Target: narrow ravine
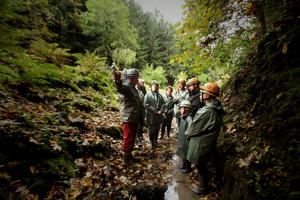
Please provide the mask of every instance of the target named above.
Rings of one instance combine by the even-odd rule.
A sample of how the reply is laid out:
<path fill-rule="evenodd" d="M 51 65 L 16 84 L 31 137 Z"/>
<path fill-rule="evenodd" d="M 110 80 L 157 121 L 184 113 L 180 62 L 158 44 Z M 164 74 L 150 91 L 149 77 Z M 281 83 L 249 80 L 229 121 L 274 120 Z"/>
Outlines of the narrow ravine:
<path fill-rule="evenodd" d="M 172 134 L 170 138 L 164 140 L 168 141 L 167 142 L 169 147 L 173 153 L 173 154 L 168 162 L 171 166 L 167 172 L 166 171 L 166 176 L 171 176 L 171 178 L 166 191 L 164 195 L 164 200 L 187 200 L 212 199 L 210 200 L 218 199 L 218 193 L 216 192 L 209 193 L 206 195 L 202 195 L 200 196 L 195 194 L 191 191 L 191 187 L 195 184 L 196 184 L 195 177 L 197 172 L 194 166 L 193 165 L 193 170 L 194 171 L 189 174 L 182 174 L 178 168 L 181 164 L 181 159 L 176 155 L 175 154 L 177 146 L 177 140 L 175 137 L 175 127 L 173 123 L 173 125 Z M 214 185 L 212 182 L 210 185 Z"/>

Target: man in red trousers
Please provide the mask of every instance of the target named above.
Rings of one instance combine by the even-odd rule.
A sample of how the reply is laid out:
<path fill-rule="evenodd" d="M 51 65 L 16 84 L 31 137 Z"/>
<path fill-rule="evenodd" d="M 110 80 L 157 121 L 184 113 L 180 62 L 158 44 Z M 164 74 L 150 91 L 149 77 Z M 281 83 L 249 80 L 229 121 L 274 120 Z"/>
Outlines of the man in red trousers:
<path fill-rule="evenodd" d="M 125 69 L 122 80 L 122 72 L 117 70 L 113 70 L 113 74 L 120 102 L 121 122 L 122 120 L 123 138 L 122 149 L 124 153 L 124 163 L 129 164 L 133 160 L 132 155 L 132 151 L 134 147 L 135 143 L 136 135 L 138 130 L 138 126 L 143 126 L 144 120 L 144 108 L 138 92 L 135 86 L 138 82 L 139 72 L 135 69 Z"/>

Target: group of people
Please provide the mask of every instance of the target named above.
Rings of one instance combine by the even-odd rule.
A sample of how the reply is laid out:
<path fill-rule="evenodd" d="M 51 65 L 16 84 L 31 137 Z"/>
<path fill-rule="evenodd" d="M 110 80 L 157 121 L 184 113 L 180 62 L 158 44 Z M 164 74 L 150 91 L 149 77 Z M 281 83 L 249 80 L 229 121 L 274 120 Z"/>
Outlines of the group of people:
<path fill-rule="evenodd" d="M 121 115 L 123 134 L 123 138 L 122 149 L 124 153 L 124 163 L 127 164 L 134 160 L 131 153 L 134 147 L 137 136 L 141 136 L 143 127 L 145 121 L 148 128 L 151 148 L 154 150 L 158 145 L 158 137 L 160 129 L 161 131 L 161 139 L 163 138 L 166 130 L 168 138 L 170 135 L 172 120 L 174 116 L 178 127 L 176 135 L 178 139 L 178 147 L 176 153 L 182 160 L 182 166 L 179 168 L 183 174 L 192 172 L 191 164 L 194 163 L 198 171 L 198 179 L 199 183 L 198 187 L 192 188 L 192 191 L 197 194 L 202 194 L 206 192 L 208 184 L 207 169 L 206 165 L 214 155 L 218 136 L 222 126 L 222 117 L 224 114 L 223 108 L 218 98 L 220 95 L 220 89 L 216 83 L 208 83 L 201 87 L 197 78 L 192 78 L 187 81 L 183 80 L 179 82 L 177 90 L 174 96 L 172 95 L 173 91 L 172 86 L 167 86 L 165 95 L 159 94 L 159 83 L 155 80 L 151 81 L 151 91 L 147 93 L 143 89 L 144 81 L 139 79 L 139 72 L 135 69 L 127 69 L 124 73 L 114 70 L 113 74 L 121 105 Z"/>

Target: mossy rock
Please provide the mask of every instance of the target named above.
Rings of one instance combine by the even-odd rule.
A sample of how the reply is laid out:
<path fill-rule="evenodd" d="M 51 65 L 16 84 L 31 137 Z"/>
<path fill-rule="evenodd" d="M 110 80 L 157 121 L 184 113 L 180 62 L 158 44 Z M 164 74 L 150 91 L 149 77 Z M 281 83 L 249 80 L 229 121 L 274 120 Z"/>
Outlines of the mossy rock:
<path fill-rule="evenodd" d="M 122 131 L 121 127 L 99 127 L 97 130 L 98 134 L 105 134 L 110 136 L 116 139 L 122 139 Z"/>
<path fill-rule="evenodd" d="M 60 156 L 60 157 L 48 159 L 43 161 L 41 165 L 42 166 L 41 170 L 41 174 L 47 175 L 49 177 L 57 177 L 61 178 L 74 177 L 76 169 L 74 163 L 73 165 L 72 161 L 67 158 L 63 156 Z"/>

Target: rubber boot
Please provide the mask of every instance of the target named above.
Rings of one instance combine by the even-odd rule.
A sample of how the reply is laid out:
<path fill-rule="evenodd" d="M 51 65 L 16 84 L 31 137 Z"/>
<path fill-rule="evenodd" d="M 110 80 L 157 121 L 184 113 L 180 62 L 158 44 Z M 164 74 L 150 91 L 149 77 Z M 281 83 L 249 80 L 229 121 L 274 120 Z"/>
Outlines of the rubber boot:
<path fill-rule="evenodd" d="M 181 166 L 177 169 L 182 170 L 186 168 L 186 163 L 184 158 L 182 161 L 182 162 Z"/>
<path fill-rule="evenodd" d="M 185 160 L 186 165 L 184 169 L 181 170 L 181 173 L 186 174 L 190 173 L 191 171 L 192 173 L 191 162 L 187 160 Z"/>
<path fill-rule="evenodd" d="M 124 162 L 125 165 L 131 164 L 130 163 L 132 157 L 131 152 L 124 152 L 123 158 Z"/>
<path fill-rule="evenodd" d="M 206 175 L 204 175 L 198 174 L 198 176 L 199 186 L 194 187 L 190 190 L 193 190 L 191 191 L 198 195 L 204 195 L 207 191 L 207 179 Z"/>

